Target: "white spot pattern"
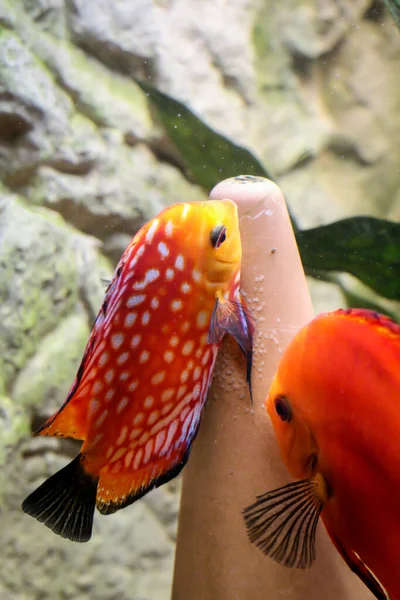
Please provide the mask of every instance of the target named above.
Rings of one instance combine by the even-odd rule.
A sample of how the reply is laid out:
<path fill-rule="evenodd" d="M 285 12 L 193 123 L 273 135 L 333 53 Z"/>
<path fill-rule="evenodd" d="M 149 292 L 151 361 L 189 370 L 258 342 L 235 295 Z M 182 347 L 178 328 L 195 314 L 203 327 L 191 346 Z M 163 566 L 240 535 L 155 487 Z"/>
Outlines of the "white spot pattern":
<path fill-rule="evenodd" d="M 119 414 L 120 413 L 125 409 L 128 404 L 129 400 L 130 399 L 126 396 L 124 396 L 120 401 L 117 406 L 116 412 Z"/>
<path fill-rule="evenodd" d="M 209 316 L 209 312 L 205 310 L 201 310 L 198 314 L 196 319 L 196 323 L 199 328 L 204 328 L 207 324 Z"/>
<path fill-rule="evenodd" d="M 163 406 L 162 411 L 161 410 L 162 415 L 166 415 L 167 414 L 171 411 L 172 407 L 172 404 L 173 403 L 169 402 Z"/>
<path fill-rule="evenodd" d="M 190 407 L 186 406 L 181 412 L 180 416 L 180 420 L 182 423 L 185 419 L 190 410 Z"/>
<path fill-rule="evenodd" d="M 177 399 L 180 399 L 185 393 L 187 389 L 187 386 L 185 385 L 183 385 L 179 387 L 177 394 Z"/>
<path fill-rule="evenodd" d="M 92 388 L 92 393 L 95 395 L 99 393 L 103 390 L 103 385 L 101 381 L 97 380 L 94 384 Z"/>
<path fill-rule="evenodd" d="M 117 363 L 121 365 L 127 361 L 129 357 L 129 353 L 128 352 L 124 352 L 118 357 L 117 362 Z"/>
<path fill-rule="evenodd" d="M 161 397 L 162 402 L 166 402 L 172 398 L 175 392 L 174 388 L 168 388 L 162 392 Z"/>
<path fill-rule="evenodd" d="M 141 341 L 142 337 L 140 334 L 137 334 L 133 336 L 131 342 L 131 347 L 133 348 L 137 348 Z"/>
<path fill-rule="evenodd" d="M 169 253 L 169 249 L 165 243 L 164 242 L 160 242 L 157 247 L 158 251 L 163 258 L 164 258 L 168 257 Z"/>
<path fill-rule="evenodd" d="M 149 416 L 147 423 L 150 427 L 152 425 L 158 420 L 159 416 L 159 411 L 157 410 L 153 410 Z"/>
<path fill-rule="evenodd" d="M 173 312 L 177 312 L 181 310 L 183 306 L 183 304 L 182 300 L 178 299 L 176 299 L 171 302 L 170 307 Z"/>
<path fill-rule="evenodd" d="M 196 400 L 200 396 L 201 388 L 200 383 L 198 383 L 194 386 L 193 391 L 193 399 Z"/>
<path fill-rule="evenodd" d="M 181 383 L 185 383 L 188 379 L 189 375 L 189 373 L 187 369 L 186 369 L 181 372 L 180 379 Z"/>
<path fill-rule="evenodd" d="M 107 371 L 105 375 L 105 380 L 107 384 L 110 384 L 114 378 L 115 374 L 115 373 L 114 369 L 111 369 Z"/>
<path fill-rule="evenodd" d="M 129 450 L 126 455 L 125 458 L 124 462 L 125 468 L 129 468 L 130 465 L 133 457 L 133 450 Z"/>
<path fill-rule="evenodd" d="M 159 299 L 157 297 L 153 297 L 150 304 L 151 308 L 154 309 L 154 310 L 158 308 L 160 303 L 159 304 Z"/>
<path fill-rule="evenodd" d="M 183 255 L 179 254 L 176 259 L 175 262 L 175 266 L 178 270 L 183 271 L 184 269 L 185 263 Z"/>
<path fill-rule="evenodd" d="M 105 396 L 105 400 L 106 402 L 110 402 L 112 399 L 115 393 L 115 390 L 113 389 L 109 389 L 111 390 L 108 390 Z"/>
<path fill-rule="evenodd" d="M 172 237 L 171 236 L 173 232 L 173 224 L 171 220 L 169 220 L 166 225 L 165 228 L 165 232 L 168 237 Z"/>
<path fill-rule="evenodd" d="M 119 448 L 115 453 L 113 457 L 111 458 L 110 463 L 113 463 L 117 461 L 125 454 L 126 450 L 125 448 Z"/>
<path fill-rule="evenodd" d="M 147 350 L 143 350 L 140 355 L 139 358 L 139 362 L 142 364 L 146 363 L 148 360 L 150 356 L 150 354 Z"/>
<path fill-rule="evenodd" d="M 208 348 L 205 352 L 201 362 L 204 367 L 207 363 L 210 357 L 210 351 Z"/>
<path fill-rule="evenodd" d="M 134 426 L 139 425 L 142 421 L 143 423 L 144 417 L 144 413 L 141 412 L 136 414 L 134 419 L 133 420 L 133 424 Z"/>
<path fill-rule="evenodd" d="M 106 408 L 97 420 L 95 424 L 95 427 L 98 428 L 103 424 L 108 415 L 108 411 Z"/>
<path fill-rule="evenodd" d="M 193 352 L 194 346 L 194 342 L 191 340 L 190 340 L 186 342 L 185 343 L 182 349 L 182 353 L 184 356 L 188 356 L 189 355 Z"/>
<path fill-rule="evenodd" d="M 142 316 L 142 317 L 141 321 L 143 325 L 147 325 L 149 323 L 150 319 L 150 313 L 147 311 L 145 311 Z"/>
<path fill-rule="evenodd" d="M 178 428 L 178 421 L 176 418 L 169 426 L 167 436 L 167 438 L 162 451 L 163 453 L 167 452 L 171 445 L 174 436 Z"/>
<path fill-rule="evenodd" d="M 158 453 L 165 440 L 166 434 L 166 433 L 165 429 L 161 429 L 163 430 L 159 431 L 156 437 L 155 441 L 155 445 L 154 449 L 155 453 Z"/>
<path fill-rule="evenodd" d="M 172 363 L 175 357 L 174 353 L 171 351 L 169 350 L 164 353 L 164 358 L 165 362 L 169 363 L 170 364 Z"/>
<path fill-rule="evenodd" d="M 136 454 L 133 461 L 133 470 L 137 470 L 142 460 L 143 453 L 143 449 L 141 448 L 140 447 Z"/>
<path fill-rule="evenodd" d="M 152 377 L 151 382 L 152 385 L 157 385 L 161 383 L 164 380 L 166 372 L 165 371 L 161 371 L 157 373 Z"/>
<path fill-rule="evenodd" d="M 143 461 L 144 464 L 147 464 L 151 457 L 152 452 L 153 448 L 153 439 L 149 439 L 146 444 L 145 449 L 145 453 Z"/>
<path fill-rule="evenodd" d="M 160 272 L 158 269 L 152 268 L 147 271 L 145 277 L 143 281 L 138 281 L 134 283 L 133 288 L 136 289 L 140 290 L 145 288 L 148 284 L 149 283 L 153 282 L 160 276 Z"/>
<path fill-rule="evenodd" d="M 124 335 L 121 333 L 117 333 L 112 336 L 111 341 L 112 345 L 114 349 L 118 349 L 122 344 L 124 340 Z"/>
<path fill-rule="evenodd" d="M 154 403 L 154 397 L 152 396 L 147 396 L 145 399 L 143 404 L 146 409 L 151 408 L 151 407 Z"/>
<path fill-rule="evenodd" d="M 193 412 L 190 412 L 186 418 L 182 426 L 180 440 L 181 442 L 186 440 L 187 431 L 192 420 L 193 416 Z"/>
<path fill-rule="evenodd" d="M 138 380 L 134 380 L 129 384 L 128 389 L 129 392 L 133 392 L 137 389 L 138 385 Z"/>
<path fill-rule="evenodd" d="M 193 269 L 192 274 L 193 280 L 196 282 L 200 282 L 201 280 L 201 272 L 196 269 Z"/>
<path fill-rule="evenodd" d="M 155 219 L 147 231 L 145 239 L 146 239 L 146 242 L 151 243 L 153 240 L 154 235 L 157 230 L 159 224 L 159 220 L 157 219 Z"/>
<path fill-rule="evenodd" d="M 146 300 L 146 295 L 142 294 L 138 295 L 132 295 L 128 300 L 126 304 L 127 307 L 130 308 L 137 306 L 144 302 L 145 298 Z"/>
<path fill-rule="evenodd" d="M 175 347 L 179 344 L 179 340 L 178 336 L 174 335 L 170 338 L 169 344 L 171 345 L 169 346 Z"/>
<path fill-rule="evenodd" d="M 139 437 L 142 432 L 142 429 L 134 428 L 131 432 L 129 438 L 132 441 Z"/>
<path fill-rule="evenodd" d="M 106 352 L 104 352 L 101 356 L 98 363 L 100 367 L 104 366 L 109 359 L 109 354 Z"/>
<path fill-rule="evenodd" d="M 187 294 L 189 294 L 192 290 L 192 288 L 190 284 L 186 282 L 183 282 L 181 285 L 181 289 L 182 293 Z"/>
<path fill-rule="evenodd" d="M 119 446 L 123 444 L 127 436 L 128 430 L 127 426 L 123 426 L 125 427 L 122 427 L 120 434 L 117 440 L 116 441 L 116 445 Z"/>
<path fill-rule="evenodd" d="M 126 314 L 124 325 L 129 328 L 130 327 L 134 324 L 137 318 L 137 313 L 133 312 Z"/>
<path fill-rule="evenodd" d="M 165 275 L 167 280 L 170 281 L 174 278 L 175 273 L 173 269 L 167 267 Z"/>

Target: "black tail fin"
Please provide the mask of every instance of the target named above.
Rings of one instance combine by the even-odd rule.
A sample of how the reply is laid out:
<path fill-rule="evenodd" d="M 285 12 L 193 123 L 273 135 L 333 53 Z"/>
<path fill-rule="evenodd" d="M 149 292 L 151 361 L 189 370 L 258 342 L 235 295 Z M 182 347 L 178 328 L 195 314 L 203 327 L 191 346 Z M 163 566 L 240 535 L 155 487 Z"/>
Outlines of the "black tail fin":
<path fill-rule="evenodd" d="M 24 511 L 46 525 L 55 533 L 73 541 L 82 542 L 88 541 L 91 536 L 96 499 L 97 479 L 93 479 L 83 468 L 80 453 L 73 461 L 48 479 L 25 499 L 22 505 Z"/>

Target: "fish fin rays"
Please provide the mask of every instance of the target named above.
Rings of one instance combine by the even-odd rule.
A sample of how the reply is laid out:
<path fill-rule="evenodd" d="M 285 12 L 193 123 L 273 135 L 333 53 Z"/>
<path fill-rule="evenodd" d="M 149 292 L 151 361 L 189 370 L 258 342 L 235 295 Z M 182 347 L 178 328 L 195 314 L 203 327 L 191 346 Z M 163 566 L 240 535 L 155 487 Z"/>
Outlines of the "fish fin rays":
<path fill-rule="evenodd" d="M 226 332 L 235 339 L 246 358 L 246 380 L 249 386 L 250 394 L 252 399 L 251 377 L 252 363 L 253 356 L 252 352 L 253 342 L 254 326 L 248 310 L 242 302 L 230 300 L 223 302 L 217 297 L 212 314 L 208 339 L 209 343 L 216 343 L 220 342 Z"/>
<path fill-rule="evenodd" d="M 77 395 L 72 399 L 65 403 L 61 409 L 44 423 L 38 430 L 34 432 L 34 436 L 47 436 L 66 437 L 79 440 L 85 440 L 86 436 L 86 425 L 87 405 L 82 397 Z"/>
<path fill-rule="evenodd" d="M 85 440 L 86 432 L 86 423 L 87 405 L 79 391 L 88 362 L 93 352 L 96 340 L 96 334 L 94 329 L 86 346 L 85 351 L 73 383 L 63 404 L 60 409 L 45 422 L 39 429 L 34 432 L 34 436 L 50 436 L 67 437 L 80 440 Z"/>
<path fill-rule="evenodd" d="M 315 538 L 318 521 L 323 507 L 323 502 L 316 494 L 314 480 L 309 479 L 291 483 L 258 497 L 256 502 L 244 510 L 243 514 L 250 542 L 254 543 L 268 556 L 277 562 L 285 566 L 305 569 L 310 567 L 315 559 Z"/>
<path fill-rule="evenodd" d="M 121 509 L 133 503 L 144 496 L 150 491 L 168 482 L 177 476 L 181 471 L 187 462 L 190 452 L 190 447 L 185 452 L 178 453 L 176 457 L 171 459 L 171 456 L 166 456 L 155 461 L 148 466 L 136 471 L 129 470 L 119 473 L 117 477 L 106 469 L 101 472 L 97 497 L 97 508 L 101 514 L 105 515 L 112 514 Z"/>
<path fill-rule="evenodd" d="M 22 505 L 23 511 L 43 523 L 55 533 L 72 541 L 85 542 L 89 540 L 91 536 L 96 496 L 97 480 L 86 472 L 82 464 L 82 456 L 80 453 L 73 461 L 49 478 L 26 498 Z"/>
<path fill-rule="evenodd" d="M 330 537 L 337 550 L 352 572 L 354 572 L 364 584 L 378 600 L 390 600 L 390 597 L 374 574 L 354 551 L 346 549 L 329 527 L 324 521 L 325 526 Z"/>

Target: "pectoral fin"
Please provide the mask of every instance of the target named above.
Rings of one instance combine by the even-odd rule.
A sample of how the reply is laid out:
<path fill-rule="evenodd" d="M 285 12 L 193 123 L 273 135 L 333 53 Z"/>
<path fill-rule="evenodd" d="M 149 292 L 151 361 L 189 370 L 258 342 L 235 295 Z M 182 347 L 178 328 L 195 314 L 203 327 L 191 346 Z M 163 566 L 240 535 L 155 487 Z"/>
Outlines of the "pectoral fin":
<path fill-rule="evenodd" d="M 218 343 L 223 337 L 225 333 L 229 333 L 235 339 L 245 356 L 247 361 L 246 378 L 250 391 L 252 395 L 251 384 L 252 354 L 254 327 L 248 311 L 244 305 L 240 302 L 232 301 L 223 302 L 217 298 L 211 319 L 209 334 L 208 339 L 209 343 Z"/>
<path fill-rule="evenodd" d="M 390 600 L 390 597 L 385 590 L 379 581 L 368 567 L 363 562 L 356 552 L 349 550 L 344 547 L 330 528 L 324 521 L 325 526 L 330 537 L 336 548 L 348 566 L 361 580 L 365 585 L 378 600 Z"/>
<path fill-rule="evenodd" d="M 319 490 L 320 482 L 312 479 L 294 482 L 265 494 L 257 497 L 257 501 L 243 511 L 244 518 L 248 533 L 249 540 L 256 545 L 268 556 L 277 562 L 287 567 L 306 568 L 310 567 L 315 558 L 315 535 L 319 517 L 323 507 L 323 502 Z"/>

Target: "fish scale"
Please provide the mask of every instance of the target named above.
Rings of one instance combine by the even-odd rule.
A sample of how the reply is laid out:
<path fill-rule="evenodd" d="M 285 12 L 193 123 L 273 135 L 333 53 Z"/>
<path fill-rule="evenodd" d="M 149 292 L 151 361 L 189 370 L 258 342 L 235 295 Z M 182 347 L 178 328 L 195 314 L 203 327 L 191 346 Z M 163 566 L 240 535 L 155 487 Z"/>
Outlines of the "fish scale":
<path fill-rule="evenodd" d="M 173 478 L 186 463 L 199 426 L 221 340 L 226 332 L 234 336 L 247 358 L 249 383 L 250 375 L 253 327 L 239 290 L 241 249 L 236 207 L 230 200 L 201 203 L 186 203 L 170 207 L 141 229 L 127 248 L 118 264 L 93 328 L 79 369 L 66 401 L 59 411 L 44 424 L 37 434 L 75 437 L 84 441 L 77 461 L 66 467 L 68 476 L 95 487 L 96 493 L 88 496 L 102 514 L 109 514 L 133 502 L 155 487 Z M 85 507 L 87 526 L 84 534 L 62 524 L 62 520 L 50 510 L 38 509 L 40 495 L 55 493 L 56 485 L 65 485 L 61 470 L 30 495 L 23 505 L 24 509 L 60 534 L 82 542 L 89 538 L 91 530 L 90 511 L 94 512 L 94 505 Z"/>

